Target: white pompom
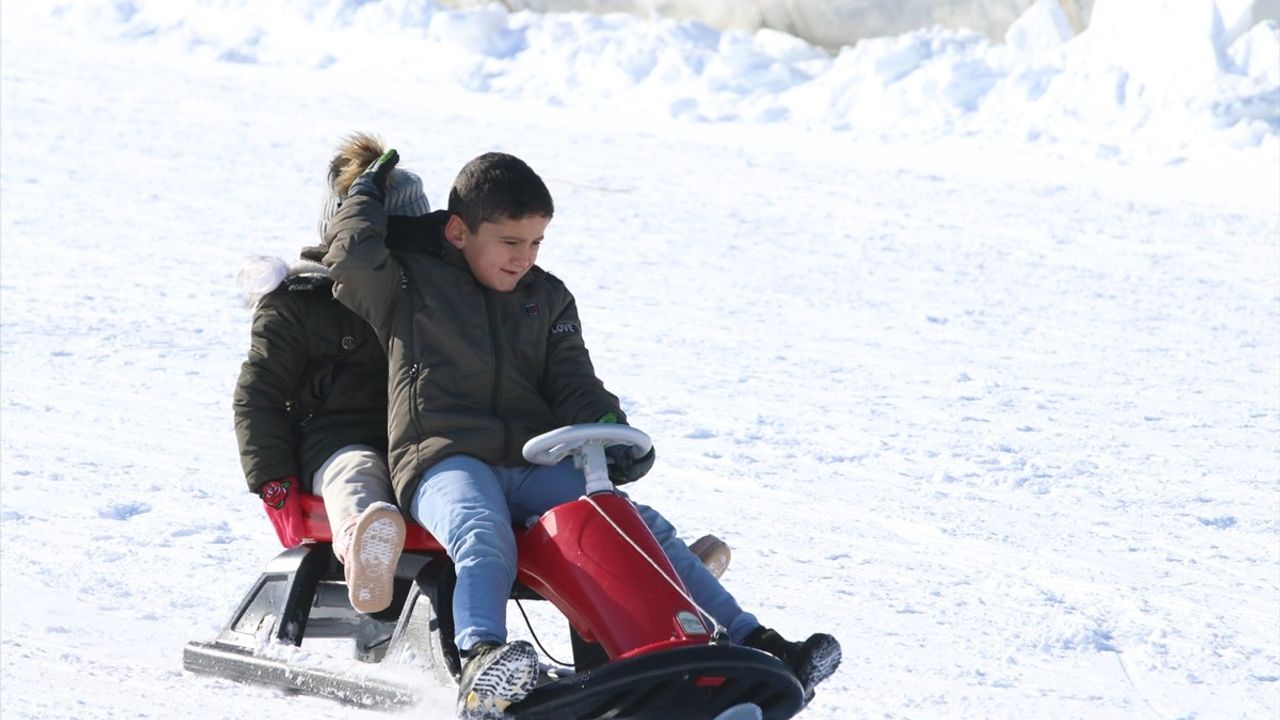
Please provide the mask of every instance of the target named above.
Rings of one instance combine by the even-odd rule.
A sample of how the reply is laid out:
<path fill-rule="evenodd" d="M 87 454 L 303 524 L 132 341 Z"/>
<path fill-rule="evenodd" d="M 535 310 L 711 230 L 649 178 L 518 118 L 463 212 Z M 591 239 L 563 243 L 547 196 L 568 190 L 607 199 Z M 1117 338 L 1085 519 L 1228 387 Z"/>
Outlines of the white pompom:
<path fill-rule="evenodd" d="M 242 294 L 246 307 L 254 307 L 263 297 L 277 288 L 288 277 L 289 266 L 279 258 L 264 256 L 255 256 L 246 260 L 237 276 L 237 286 Z"/>

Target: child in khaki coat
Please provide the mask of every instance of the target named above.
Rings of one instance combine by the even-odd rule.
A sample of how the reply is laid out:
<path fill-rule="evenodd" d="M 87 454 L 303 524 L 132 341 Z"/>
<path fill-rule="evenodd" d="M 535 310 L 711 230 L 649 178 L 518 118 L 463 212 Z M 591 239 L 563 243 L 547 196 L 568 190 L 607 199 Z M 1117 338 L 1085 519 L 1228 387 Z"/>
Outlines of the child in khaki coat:
<path fill-rule="evenodd" d="M 313 492 L 322 496 L 333 534 L 333 553 L 343 565 L 352 607 L 367 614 L 385 609 L 392 600 L 395 569 L 403 547 L 405 524 L 392 491 L 386 457 L 386 361 L 384 352 L 368 324 L 334 299 L 328 269 L 319 262 L 327 249 L 322 245 L 304 248 L 298 261 L 290 264 L 276 258 L 253 258 L 242 268 L 239 279 L 247 303 L 254 308 L 250 350 L 239 375 L 233 403 L 241 460 L 250 491 L 258 493 L 283 545 L 290 548 L 305 541 L 299 493 Z M 378 140 L 359 133 L 345 140 L 330 164 L 328 189 L 320 218 L 321 239 L 351 181 L 383 151 Z M 399 168 L 389 177 L 386 207 L 390 214 L 408 216 L 424 215 L 431 210 L 419 177 Z"/>

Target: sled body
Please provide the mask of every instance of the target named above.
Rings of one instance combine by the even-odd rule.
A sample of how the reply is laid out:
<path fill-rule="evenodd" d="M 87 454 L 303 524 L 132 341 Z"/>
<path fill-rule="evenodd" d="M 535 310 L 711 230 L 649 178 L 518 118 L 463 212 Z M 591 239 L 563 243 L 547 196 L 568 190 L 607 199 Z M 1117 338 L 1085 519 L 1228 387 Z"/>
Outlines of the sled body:
<path fill-rule="evenodd" d="M 768 720 L 789 719 L 804 706 L 804 693 L 797 678 L 773 656 L 713 637 L 658 544 L 627 498 L 604 492 L 553 508 L 527 529 L 517 529 L 518 571 L 511 598 L 550 601 L 569 620 L 574 668 L 544 675 L 531 695 L 507 709 L 507 715 L 518 720 L 586 720 L 606 718 L 642 720 L 709 720 L 731 708 L 754 703 Z M 304 516 L 312 542 L 283 551 L 267 565 L 214 642 L 190 642 L 184 650 L 185 669 L 327 697 L 358 705 L 392 707 L 414 704 L 419 696 L 401 670 L 393 679 L 380 677 L 377 668 L 397 666 L 434 677 L 434 683 L 455 686 L 462 667 L 455 642 L 452 606 L 455 570 L 437 540 L 412 522 L 396 574 L 394 599 L 389 609 L 373 615 L 358 614 L 349 604 L 342 568 L 332 554 L 328 524 L 320 497 L 303 496 Z M 314 638 L 344 638 L 353 641 L 358 672 L 297 665 L 277 650 L 263 652 L 263 640 L 292 647 Z"/>

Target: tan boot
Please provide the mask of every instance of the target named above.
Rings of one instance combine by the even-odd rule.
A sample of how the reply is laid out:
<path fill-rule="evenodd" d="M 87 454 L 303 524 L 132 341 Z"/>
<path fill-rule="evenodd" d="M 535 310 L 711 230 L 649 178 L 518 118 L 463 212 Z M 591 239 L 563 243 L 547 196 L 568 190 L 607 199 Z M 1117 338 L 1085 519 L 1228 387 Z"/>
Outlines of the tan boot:
<path fill-rule="evenodd" d="M 731 559 L 731 551 L 727 544 L 714 535 L 704 535 L 695 541 L 689 548 L 697 556 L 712 575 L 719 579 L 727 569 Z"/>
<path fill-rule="evenodd" d="M 352 608 L 362 613 L 373 613 L 386 609 L 393 600 L 395 573 L 403 549 L 406 530 L 402 514 L 396 506 L 383 502 L 375 502 L 349 521 L 335 534 L 333 546 L 335 555 L 343 565 Z"/>

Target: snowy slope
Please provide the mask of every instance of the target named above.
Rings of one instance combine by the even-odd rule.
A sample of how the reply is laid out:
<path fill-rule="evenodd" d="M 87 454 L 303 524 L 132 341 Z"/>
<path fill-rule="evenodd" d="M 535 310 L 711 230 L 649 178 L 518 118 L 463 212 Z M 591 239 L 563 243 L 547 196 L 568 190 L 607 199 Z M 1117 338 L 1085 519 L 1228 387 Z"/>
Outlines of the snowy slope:
<path fill-rule="evenodd" d="M 230 392 L 249 334 L 232 278 L 248 254 L 291 255 L 312 240 L 324 165 L 339 136 L 355 128 L 381 132 L 441 205 L 457 167 L 479 152 L 499 148 L 525 157 L 549 182 L 559 209 L 540 260 L 575 290 L 598 371 L 660 448 L 661 464 L 633 493 L 666 513 L 687 536 L 716 531 L 736 549 L 726 583 L 748 607 L 788 635 L 830 630 L 845 643 L 846 661 L 802 718 L 1270 718 L 1280 713 L 1280 176 L 1269 59 L 1252 72 L 1224 72 L 1170 112 L 1167 93 L 1130 94 L 1125 117 L 1148 117 L 1140 126 L 1081 116 L 1060 104 L 1021 104 L 1011 123 L 1041 123 L 1058 141 L 979 131 L 982 106 L 966 112 L 908 87 L 874 119 L 885 132 L 865 132 L 839 99 L 869 91 L 855 84 L 802 85 L 824 122 L 788 116 L 759 124 L 751 110 L 785 105 L 792 86 L 769 88 L 758 65 L 637 84 L 619 48 L 660 48 L 722 62 L 736 43 L 784 43 L 778 36 L 719 36 L 699 26 L 605 18 L 437 12 L 429 3 L 281 3 L 263 11 L 232 2 L 5 4 L 0 25 L 0 713 L 4 718 L 386 717 L 181 672 L 182 643 L 212 637 L 276 545 L 256 500 L 243 490 L 231 427 Z M 1210 106 L 1262 92 L 1260 119 L 1217 127 Z M 645 100 L 644 92 L 732 110 L 713 123 Z M 519 55 L 554 35 L 565 73 Z M 437 688 L 410 717 L 447 718 L 450 693 Z M 372 47 L 360 41 L 389 21 L 391 39 Z M 894 47 L 917 47 L 926 34 L 884 40 Z M 423 28 L 467 42 L 422 39 Z M 286 31 L 303 11 L 315 24 Z"/>

